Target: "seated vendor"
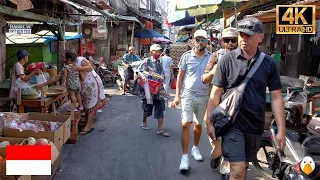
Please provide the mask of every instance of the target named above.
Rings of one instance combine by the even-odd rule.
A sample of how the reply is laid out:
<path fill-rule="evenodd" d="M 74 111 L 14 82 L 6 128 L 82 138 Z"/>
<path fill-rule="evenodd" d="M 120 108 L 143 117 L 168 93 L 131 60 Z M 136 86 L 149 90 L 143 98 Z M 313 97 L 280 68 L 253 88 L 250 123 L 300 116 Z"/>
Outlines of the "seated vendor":
<path fill-rule="evenodd" d="M 17 86 L 16 81 L 19 77 L 22 81 L 28 82 L 34 75 L 37 75 L 42 72 L 40 71 L 42 70 L 38 69 L 34 71 L 30 74 L 29 75 L 25 75 L 24 68 L 23 66 L 27 63 L 28 63 L 28 56 L 30 55 L 26 50 L 22 49 L 17 52 L 17 56 L 18 62 L 14 64 L 11 70 L 10 79 L 10 91 L 9 98 L 15 98 L 17 95 L 17 91 L 18 87 Z"/>

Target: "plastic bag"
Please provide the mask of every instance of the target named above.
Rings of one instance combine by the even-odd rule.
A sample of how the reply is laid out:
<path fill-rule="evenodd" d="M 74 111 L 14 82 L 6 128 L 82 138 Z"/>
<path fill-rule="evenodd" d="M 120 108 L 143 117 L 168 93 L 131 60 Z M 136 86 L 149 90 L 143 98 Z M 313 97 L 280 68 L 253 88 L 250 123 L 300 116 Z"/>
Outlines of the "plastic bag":
<path fill-rule="evenodd" d="M 45 77 L 44 73 L 40 73 L 39 75 L 36 75 L 37 84 L 42 84 L 46 82 L 47 81 Z"/>
<path fill-rule="evenodd" d="M 152 98 L 148 82 L 144 82 L 144 87 L 145 95 L 147 103 L 148 104 L 153 104 Z"/>
<path fill-rule="evenodd" d="M 24 81 L 19 78 L 16 81 L 16 83 L 21 90 L 21 95 L 24 96 L 36 96 L 40 97 L 40 93 L 37 89 L 33 88 L 30 84 Z"/>

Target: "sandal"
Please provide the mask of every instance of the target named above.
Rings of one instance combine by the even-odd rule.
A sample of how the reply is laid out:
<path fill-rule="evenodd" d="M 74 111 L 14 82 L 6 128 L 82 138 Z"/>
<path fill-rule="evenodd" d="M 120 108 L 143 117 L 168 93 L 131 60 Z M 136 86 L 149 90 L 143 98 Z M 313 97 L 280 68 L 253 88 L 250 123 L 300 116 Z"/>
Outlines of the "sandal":
<path fill-rule="evenodd" d="M 170 134 L 164 131 L 161 132 L 157 131 L 157 134 L 165 137 L 170 137 Z"/>
<path fill-rule="evenodd" d="M 88 131 L 83 131 L 79 132 L 79 134 L 84 135 L 91 133 L 94 129 L 95 128 L 92 128 Z"/>
<path fill-rule="evenodd" d="M 148 126 L 145 126 L 142 124 L 140 125 L 141 129 L 145 130 L 149 130 Z"/>

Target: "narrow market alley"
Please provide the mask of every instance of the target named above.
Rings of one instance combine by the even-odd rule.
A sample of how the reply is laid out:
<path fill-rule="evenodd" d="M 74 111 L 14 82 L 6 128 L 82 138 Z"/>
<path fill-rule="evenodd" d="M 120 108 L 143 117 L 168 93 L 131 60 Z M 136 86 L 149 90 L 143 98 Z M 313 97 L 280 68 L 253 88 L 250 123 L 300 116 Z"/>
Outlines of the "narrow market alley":
<path fill-rule="evenodd" d="M 208 180 L 219 179 L 220 175 L 217 170 L 212 170 L 209 165 L 210 161 L 210 147 L 204 126 L 199 148 L 204 158 L 204 162 L 196 162 L 189 153 L 190 163 L 190 171 L 186 174 L 181 174 L 178 169 L 181 156 L 180 129 L 180 109 L 167 108 L 165 116 L 164 129 L 170 133 L 172 137 L 164 137 L 156 134 L 157 121 L 151 118 L 148 121 L 149 130 L 143 130 L 140 128 L 142 112 L 139 97 L 130 95 L 121 96 L 120 91 L 114 90 L 108 90 L 109 93 L 114 93 L 102 112 L 97 114 L 95 122 L 95 130 L 89 134 L 80 137 L 76 144 L 65 144 L 62 150 L 62 165 L 54 180 L 109 180 L 113 179 L 122 180 L 178 180 L 182 179 L 199 180 Z M 256 173 L 252 168 L 249 168 L 249 175 L 248 179 L 260 179 L 255 177 Z M 190 142 L 192 142 L 193 136 L 191 132 L 190 137 Z M 189 144 L 190 149 L 193 144 Z"/>

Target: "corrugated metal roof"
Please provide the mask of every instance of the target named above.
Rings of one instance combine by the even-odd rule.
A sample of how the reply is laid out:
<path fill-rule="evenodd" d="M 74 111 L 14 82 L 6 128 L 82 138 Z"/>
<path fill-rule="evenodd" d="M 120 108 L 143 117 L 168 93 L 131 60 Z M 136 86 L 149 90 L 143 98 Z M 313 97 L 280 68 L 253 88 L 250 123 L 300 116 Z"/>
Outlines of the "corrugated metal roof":
<path fill-rule="evenodd" d="M 271 13 L 276 12 L 276 8 L 274 8 L 269 10 L 263 11 L 258 11 L 257 13 L 250 15 L 245 16 L 247 17 L 252 17 L 259 16 L 263 15 L 267 13 Z M 320 0 L 302 0 L 300 1 L 296 1 L 298 2 L 291 4 L 294 5 L 309 4 L 314 2 L 318 2 Z"/>
<path fill-rule="evenodd" d="M 38 35 L 32 34 L 23 34 L 19 35 L 19 34 L 6 33 L 6 36 L 10 39 L 6 39 L 6 45 L 13 44 L 29 44 L 34 42 L 36 44 L 43 44 L 47 42 L 47 40 L 43 38 L 38 39 L 39 37 Z"/>

